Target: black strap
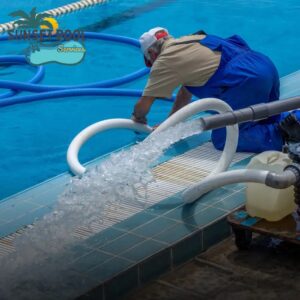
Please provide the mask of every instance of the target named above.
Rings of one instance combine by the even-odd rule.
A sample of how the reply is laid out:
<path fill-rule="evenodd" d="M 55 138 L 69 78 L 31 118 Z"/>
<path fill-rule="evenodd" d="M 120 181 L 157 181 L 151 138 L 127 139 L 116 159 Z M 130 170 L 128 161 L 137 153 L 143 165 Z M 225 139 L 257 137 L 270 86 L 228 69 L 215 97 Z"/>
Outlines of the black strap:
<path fill-rule="evenodd" d="M 200 41 L 198 40 L 190 40 L 192 41 L 187 41 L 179 42 L 169 45 L 171 46 L 175 45 L 188 44 L 197 43 Z M 196 32 L 190 35 L 190 36 L 197 35 L 208 35 L 202 30 L 200 30 Z"/>
<path fill-rule="evenodd" d="M 196 32 L 191 35 L 207 35 L 205 31 L 204 30 L 200 30 Z"/>
<path fill-rule="evenodd" d="M 181 42 L 173 43 L 170 45 L 169 46 L 179 45 L 186 44 L 199 43 L 199 40 L 193 40 L 189 41 L 185 41 Z"/>

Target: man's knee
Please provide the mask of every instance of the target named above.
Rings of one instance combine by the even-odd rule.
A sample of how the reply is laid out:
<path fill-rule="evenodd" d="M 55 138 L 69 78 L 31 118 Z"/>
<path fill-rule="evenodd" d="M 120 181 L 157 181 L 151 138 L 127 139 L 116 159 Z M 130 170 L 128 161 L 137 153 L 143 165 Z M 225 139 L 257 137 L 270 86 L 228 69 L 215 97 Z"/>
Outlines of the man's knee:
<path fill-rule="evenodd" d="M 275 150 L 280 151 L 282 147 L 283 143 L 282 137 L 279 132 L 275 124 L 267 124 L 253 123 L 249 125 L 245 124 L 239 126 L 239 138 L 237 148 L 237 152 L 250 152 L 259 153 L 265 151 L 271 150 Z M 226 129 L 222 128 L 213 131 L 211 137 L 212 142 L 214 146 L 217 150 L 223 150 L 225 146 L 226 140 Z"/>

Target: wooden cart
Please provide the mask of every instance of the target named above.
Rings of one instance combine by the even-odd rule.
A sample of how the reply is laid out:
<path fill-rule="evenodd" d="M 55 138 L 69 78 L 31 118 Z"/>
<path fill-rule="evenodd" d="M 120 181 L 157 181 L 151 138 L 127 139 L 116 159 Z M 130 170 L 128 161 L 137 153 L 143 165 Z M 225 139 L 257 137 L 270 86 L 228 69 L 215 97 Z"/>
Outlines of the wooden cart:
<path fill-rule="evenodd" d="M 235 238 L 236 245 L 238 249 L 243 250 L 248 249 L 251 243 L 252 239 L 252 233 L 254 232 L 259 234 L 273 237 L 288 241 L 300 245 L 300 217 L 297 212 L 294 213 L 277 222 L 270 222 L 260 218 L 254 217 L 249 216 L 245 209 L 245 207 L 230 214 L 227 219 L 229 223 L 232 227 Z"/>

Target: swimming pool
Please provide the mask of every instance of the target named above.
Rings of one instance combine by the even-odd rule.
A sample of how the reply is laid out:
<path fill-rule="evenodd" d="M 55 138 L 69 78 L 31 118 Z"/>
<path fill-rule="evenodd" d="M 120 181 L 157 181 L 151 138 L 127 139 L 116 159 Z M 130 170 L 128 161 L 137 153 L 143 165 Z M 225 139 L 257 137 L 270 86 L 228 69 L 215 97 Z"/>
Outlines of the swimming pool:
<path fill-rule="evenodd" d="M 113 1 L 57 18 L 61 28 L 82 28 L 86 30 L 129 36 L 135 38 L 150 28 L 158 25 L 166 27 L 175 37 L 201 29 L 210 33 L 227 36 L 237 33 L 243 36 L 252 47 L 270 56 L 278 67 L 281 76 L 300 69 L 300 55 L 297 51 L 299 31 L 297 20 L 300 8 L 297 0 L 279 1 L 241 1 L 233 0 L 197 1 L 187 0 L 181 1 L 163 0 L 134 1 Z M 85 97 L 61 98 L 51 100 L 6 107 L 0 109 L 0 152 L 2 159 L 0 163 L 0 180 L 1 184 L 0 199 L 8 196 L 67 170 L 65 156 L 67 148 L 71 140 L 80 130 L 94 122 L 109 118 L 119 117 L 126 118 L 130 116 L 136 97 Z M 86 41 L 87 54 L 85 60 L 77 66 L 65 66 L 56 64 L 46 65 L 46 73 L 43 84 L 77 84 L 103 80 L 123 75 L 143 67 L 143 61 L 138 49 L 119 44 L 99 41 Z M 135 135 L 121 130 L 111 133 L 107 133 L 95 138 L 85 146 L 80 156 L 80 161 L 86 161 L 137 140 Z M 38 4 L 39 1 L 32 1 L 25 6 L 20 0 L 13 3 L 2 1 L 1 18 L 4 22 L 11 21 L 7 14 L 17 9 L 30 10 L 34 5 L 40 11 L 68 3 L 68 1 L 43 1 L 43 5 Z M 35 68 L 14 66 L 0 70 L 0 80 L 13 79 L 23 81 L 32 76 Z M 171 106 L 169 102 L 158 101 L 153 108 L 149 117 L 150 124 L 158 123 L 166 117 Z M 21 54 L 22 46 L 7 42 L 1 42 L 0 55 L 9 54 Z M 142 89 L 146 81 L 145 77 L 122 87 Z"/>

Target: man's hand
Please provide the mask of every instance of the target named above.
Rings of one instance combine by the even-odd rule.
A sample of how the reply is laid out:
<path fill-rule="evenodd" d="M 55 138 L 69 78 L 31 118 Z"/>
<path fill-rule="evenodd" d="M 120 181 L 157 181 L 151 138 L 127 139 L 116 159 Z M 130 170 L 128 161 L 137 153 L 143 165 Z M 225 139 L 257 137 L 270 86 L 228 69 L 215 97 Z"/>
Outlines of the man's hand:
<path fill-rule="evenodd" d="M 132 115 L 131 119 L 136 122 L 144 124 L 147 124 L 147 120 L 146 116 L 149 111 L 151 106 L 153 103 L 155 99 L 155 97 L 146 96 L 142 96 L 138 101 L 135 106 Z"/>
<path fill-rule="evenodd" d="M 131 119 L 135 122 L 143 124 L 147 124 L 147 118 L 145 117 L 136 117 L 134 113 L 132 113 Z"/>

